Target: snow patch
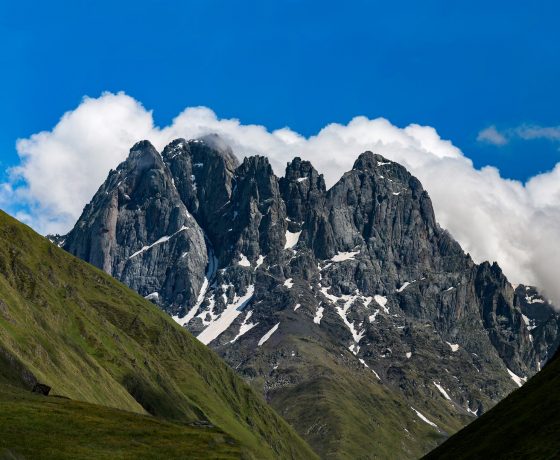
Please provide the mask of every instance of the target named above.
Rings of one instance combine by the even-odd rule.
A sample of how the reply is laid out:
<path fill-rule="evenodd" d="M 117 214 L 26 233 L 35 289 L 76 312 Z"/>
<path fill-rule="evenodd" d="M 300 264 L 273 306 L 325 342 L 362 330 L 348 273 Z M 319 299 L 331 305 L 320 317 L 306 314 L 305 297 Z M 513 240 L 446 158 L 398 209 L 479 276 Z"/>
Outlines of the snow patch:
<path fill-rule="evenodd" d="M 339 297 L 333 295 L 328 293 L 328 288 L 324 287 L 321 289 L 321 293 L 334 304 L 336 310 L 338 314 L 349 329 L 356 344 L 358 344 L 361 339 L 365 333 L 365 328 L 358 332 L 357 330 L 352 322 L 348 320 L 347 315 L 349 309 L 352 304 L 359 298 L 364 298 L 363 296 L 357 295 L 343 295 Z M 342 307 L 338 305 L 339 300 L 344 302 L 344 304 Z"/>
<path fill-rule="evenodd" d="M 294 311 L 296 311 L 301 307 L 301 303 L 300 305 L 299 303 L 294 306 Z"/>
<path fill-rule="evenodd" d="M 158 301 L 159 299 L 159 293 L 157 292 L 153 292 L 144 297 L 144 298 L 148 300 L 153 300 Z"/>
<path fill-rule="evenodd" d="M 256 263 L 256 269 L 262 265 L 266 256 L 260 255 L 259 255 L 257 260 Z"/>
<path fill-rule="evenodd" d="M 411 352 L 407 352 L 406 354 L 406 358 L 409 359 L 411 358 L 412 354 Z"/>
<path fill-rule="evenodd" d="M 235 342 L 243 335 L 254 327 L 258 325 L 260 323 L 248 323 L 248 321 L 251 317 L 253 312 L 248 310 L 247 314 L 244 319 L 242 324 L 240 326 L 238 334 L 230 341 L 230 343 L 234 343 Z"/>
<path fill-rule="evenodd" d="M 360 253 L 360 251 L 356 251 L 354 252 L 339 252 L 329 260 L 333 261 L 331 262 L 339 262 L 349 260 L 353 260 L 356 255 Z"/>
<path fill-rule="evenodd" d="M 294 232 L 286 231 L 285 238 L 286 238 L 286 242 L 284 248 L 285 249 L 293 248 L 298 243 L 301 232 L 302 231 L 296 232 Z"/>
<path fill-rule="evenodd" d="M 414 408 L 411 406 L 410 406 L 411 408 L 421 420 L 433 427 L 438 428 L 436 424 L 432 422 L 426 417 Z"/>
<path fill-rule="evenodd" d="M 444 388 L 439 384 L 434 381 L 433 383 L 439 391 L 447 400 L 451 401 L 451 399 L 450 397 Z"/>
<path fill-rule="evenodd" d="M 280 323 L 278 323 L 270 329 L 259 341 L 258 344 L 259 347 L 263 345 L 272 335 L 278 328 Z"/>
<path fill-rule="evenodd" d="M 283 285 L 289 289 L 291 289 L 292 288 L 294 284 L 292 280 L 292 278 L 289 278 L 284 281 Z"/>
<path fill-rule="evenodd" d="M 470 401 L 467 401 L 466 411 L 478 417 L 478 415 L 479 409 L 478 409 L 475 411 L 471 410 L 470 407 Z"/>
<path fill-rule="evenodd" d="M 247 257 L 242 253 L 240 255 L 240 260 L 238 261 L 238 265 L 246 267 L 250 267 L 251 265 Z"/>
<path fill-rule="evenodd" d="M 155 246 L 163 243 L 166 242 L 181 232 L 188 229 L 188 227 L 184 226 L 182 226 L 179 230 L 172 234 L 167 236 L 163 236 L 153 243 L 149 245 L 143 247 L 139 250 L 134 253 L 130 256 L 129 255 L 129 259 L 131 259 Z"/>
<path fill-rule="evenodd" d="M 527 379 L 526 377 L 520 377 L 513 372 L 508 368 L 507 369 L 507 370 L 512 380 L 520 387 L 525 383 L 526 383 Z"/>
<path fill-rule="evenodd" d="M 177 322 L 183 326 L 185 326 L 194 316 L 203 302 L 206 294 L 209 288 L 209 283 L 213 278 L 216 272 L 218 265 L 218 260 L 215 255 L 212 247 L 208 245 L 208 264 L 203 284 L 198 294 L 196 303 L 189 311 L 186 316 L 182 318 L 174 317 Z M 211 306 L 213 310 L 213 300 Z M 185 253 L 182 257 L 183 257 L 187 254 Z"/>
<path fill-rule="evenodd" d="M 378 309 L 373 313 L 374 314 L 369 316 L 369 322 L 371 323 L 375 322 L 375 320 L 377 316 L 380 312 L 380 310 Z"/>
<path fill-rule="evenodd" d="M 409 286 L 417 280 L 414 280 L 410 282 L 404 282 L 404 284 L 399 288 L 395 291 L 399 293 L 403 291 Z"/>
<path fill-rule="evenodd" d="M 359 358 L 360 364 L 361 362 L 364 366 L 372 371 L 378 380 L 381 380 L 379 376 L 375 370 L 371 369 L 368 365 L 363 359 Z"/>
<path fill-rule="evenodd" d="M 316 311 L 316 312 L 313 322 L 319 325 L 323 316 L 324 308 L 325 307 L 319 306 Z"/>
<path fill-rule="evenodd" d="M 366 309 L 373 300 L 373 297 L 363 297 L 362 300 L 364 306 Z"/>
<path fill-rule="evenodd" d="M 318 270 L 320 271 L 328 269 L 331 265 L 332 267 L 332 263 L 327 263 L 325 266 L 321 267 L 319 263 L 318 266 Z"/>
<path fill-rule="evenodd" d="M 211 322 L 197 337 L 200 341 L 206 345 L 208 344 L 226 330 L 241 313 L 244 308 L 250 301 L 254 293 L 254 285 L 249 285 L 246 292 L 242 297 L 235 296 L 232 303 L 227 305 L 225 309 L 217 319 Z"/>
<path fill-rule="evenodd" d="M 525 299 L 527 303 L 531 304 L 540 303 L 544 304 L 545 302 L 543 299 L 535 297 L 537 296 L 535 295 L 531 296 L 526 296 Z"/>
<path fill-rule="evenodd" d="M 389 314 L 389 308 L 386 307 L 386 306 L 388 299 L 385 297 L 379 295 L 375 295 L 374 298 L 375 302 L 384 310 L 386 314 Z"/>
<path fill-rule="evenodd" d="M 446 341 L 446 344 L 450 347 L 452 352 L 457 352 L 459 349 L 459 344 L 451 344 L 451 343 Z"/>

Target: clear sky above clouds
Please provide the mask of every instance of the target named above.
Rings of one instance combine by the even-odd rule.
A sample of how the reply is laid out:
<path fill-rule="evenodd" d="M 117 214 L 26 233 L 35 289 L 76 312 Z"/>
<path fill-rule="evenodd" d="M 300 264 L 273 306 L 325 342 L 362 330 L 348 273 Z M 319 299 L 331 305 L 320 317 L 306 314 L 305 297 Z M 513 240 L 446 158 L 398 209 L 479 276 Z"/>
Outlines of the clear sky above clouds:
<path fill-rule="evenodd" d="M 132 142 L 148 137 L 159 147 L 172 138 L 196 136 L 209 131 L 219 132 L 239 154 L 267 153 L 278 174 L 294 153 L 312 160 L 331 185 L 362 150 L 372 149 L 404 164 L 421 179 L 433 199 L 437 218 L 477 260 L 497 260 L 513 281 L 536 283 L 557 300 L 560 296 L 556 275 L 560 270 L 560 50 L 559 5 L 555 2 L 345 1 L 113 1 L 0 2 L 0 206 L 43 232 L 68 230 L 110 169 L 124 159 Z"/>
<path fill-rule="evenodd" d="M 288 126 L 307 136 L 331 122 L 347 123 L 353 116 L 384 117 L 399 126 L 417 123 L 436 127 L 441 136 L 451 140 L 479 165 L 496 165 L 506 177 L 523 179 L 551 168 L 560 158 L 559 141 L 544 132 L 527 140 L 514 133 L 527 124 L 550 128 L 560 125 L 560 58 L 560 3 L 553 1 L 354 1 L 220 1 L 212 0 L 178 1 L 34 1 L 0 2 L 0 94 L 0 153 L 3 167 L 16 162 L 15 140 L 54 126 L 64 112 L 77 106 L 84 94 L 95 98 L 105 91 L 125 91 L 153 111 L 157 124 L 166 124 L 186 106 L 210 106 L 220 117 L 235 117 L 246 123 L 260 123 L 272 129 Z M 492 126 L 511 133 L 497 146 L 492 142 L 500 137 L 477 137 L 480 131 Z"/>

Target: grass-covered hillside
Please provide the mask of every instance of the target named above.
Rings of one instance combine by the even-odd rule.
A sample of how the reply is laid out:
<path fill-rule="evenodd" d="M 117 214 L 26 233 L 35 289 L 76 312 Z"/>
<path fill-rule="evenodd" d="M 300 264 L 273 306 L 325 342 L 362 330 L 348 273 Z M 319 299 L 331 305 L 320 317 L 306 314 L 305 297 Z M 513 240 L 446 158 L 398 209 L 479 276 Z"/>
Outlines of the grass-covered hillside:
<path fill-rule="evenodd" d="M 294 381 L 296 376 L 302 380 L 298 385 L 271 387 L 267 395 L 267 400 L 307 441 L 322 458 L 342 460 L 367 459 L 417 459 L 447 439 L 450 433 L 455 433 L 472 419 L 465 416 L 461 419 L 457 416 L 457 407 L 437 392 L 432 398 L 408 400 L 399 392 L 376 377 L 371 368 L 366 367 L 349 351 L 324 346 L 328 339 L 283 337 L 277 333 L 273 350 L 274 356 L 266 355 L 252 362 L 252 368 L 265 367 L 274 358 L 278 368 L 272 370 L 272 375 L 280 369 L 285 379 Z M 414 409 L 419 411 L 437 424 L 436 428 L 419 418 Z M 421 377 L 406 368 L 409 373 L 410 382 L 421 382 Z M 431 355 L 419 356 L 423 351 L 418 349 L 416 359 L 434 359 Z M 257 379 L 253 379 L 252 384 L 257 388 L 264 385 Z M 284 316 L 283 321 L 288 322 L 290 317 Z M 291 357 L 291 349 L 296 356 Z M 403 379 L 403 384 L 409 383 Z"/>
<path fill-rule="evenodd" d="M 451 459 L 455 460 L 466 459 L 472 460 L 499 459 L 556 459 L 560 457 L 560 358 L 559 353 L 537 374 L 524 385 L 510 395 L 488 412 L 453 436 L 446 442 L 425 457 L 427 459 Z"/>
<path fill-rule="evenodd" d="M 217 430 L 192 436 L 192 449 L 199 449 L 198 440 L 200 436 L 232 438 L 230 442 L 220 448 L 225 454 L 250 458 L 314 458 L 314 453 L 274 411 L 210 350 L 201 344 L 158 308 L 104 273 L 65 252 L 4 213 L 0 212 L 0 387 L 3 414 L 12 412 L 20 432 L 64 431 L 58 443 L 53 442 L 50 458 L 58 458 L 56 448 L 63 452 L 69 447 L 64 443 L 73 439 L 70 433 L 75 427 L 77 439 L 96 452 L 95 444 L 87 434 L 87 420 L 80 417 L 94 417 L 102 430 L 105 423 L 109 433 L 114 430 L 116 420 L 123 420 L 117 426 L 130 427 L 114 435 L 123 437 L 113 441 L 116 448 L 142 441 L 155 456 L 164 441 L 133 433 L 145 423 L 145 433 L 161 430 L 169 437 L 176 431 L 183 450 L 182 457 L 188 457 L 190 424 L 201 420 L 210 422 Z M 30 453 L 22 437 L 12 436 L 2 429 L 0 433 L 0 452 L 40 459 L 39 451 Z M 52 386 L 51 394 L 71 399 L 28 396 L 15 388 L 29 390 L 37 381 Z M 208 458 L 213 458 L 214 447 L 218 441 L 208 443 Z M 30 417 L 17 417 L 28 410 Z M 173 458 L 171 453 L 161 458 Z"/>
<path fill-rule="evenodd" d="M 168 422 L 159 418 L 58 397 L 44 397 L 16 387 L 0 384 L 0 460 L 25 458 L 62 460 L 165 459 L 179 458 L 200 459 L 236 459 L 241 457 L 242 453 L 239 443 L 216 428 Z"/>

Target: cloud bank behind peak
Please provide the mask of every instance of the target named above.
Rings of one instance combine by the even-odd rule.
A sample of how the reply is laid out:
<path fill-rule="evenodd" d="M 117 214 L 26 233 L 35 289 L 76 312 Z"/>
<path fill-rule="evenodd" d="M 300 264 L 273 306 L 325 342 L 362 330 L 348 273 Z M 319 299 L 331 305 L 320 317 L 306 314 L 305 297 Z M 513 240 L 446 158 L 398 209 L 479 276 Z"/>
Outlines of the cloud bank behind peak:
<path fill-rule="evenodd" d="M 0 185 L 0 205 L 42 233 L 63 233 L 70 229 L 109 171 L 125 159 L 131 146 L 138 140 L 148 139 L 160 150 L 170 141 L 179 137 L 188 139 L 216 133 L 228 144 L 239 158 L 256 154 L 267 155 L 277 175 L 283 175 L 286 164 L 296 155 L 310 161 L 324 175 L 328 186 L 333 185 L 352 165 L 358 154 L 368 149 L 402 164 L 420 179 L 431 196 L 439 223 L 453 235 L 478 263 L 483 260 L 497 261 L 512 282 L 535 284 L 558 303 L 560 299 L 560 287 L 555 275 L 560 269 L 560 163 L 551 171 L 531 178 L 526 184 L 503 178 L 495 167 L 475 169 L 471 161 L 448 140 L 441 139 L 435 128 L 413 124 L 401 129 L 383 118 L 356 117 L 347 124 L 329 124 L 314 136 L 305 137 L 288 128 L 271 131 L 261 125 L 245 125 L 235 119 L 219 119 L 211 109 L 204 107 L 187 107 L 167 127 L 154 126 L 152 114 L 133 98 L 123 93 L 106 93 L 98 98 L 85 98 L 77 108 L 66 113 L 52 130 L 38 133 L 17 142 L 20 164 L 10 170 L 10 181 Z"/>

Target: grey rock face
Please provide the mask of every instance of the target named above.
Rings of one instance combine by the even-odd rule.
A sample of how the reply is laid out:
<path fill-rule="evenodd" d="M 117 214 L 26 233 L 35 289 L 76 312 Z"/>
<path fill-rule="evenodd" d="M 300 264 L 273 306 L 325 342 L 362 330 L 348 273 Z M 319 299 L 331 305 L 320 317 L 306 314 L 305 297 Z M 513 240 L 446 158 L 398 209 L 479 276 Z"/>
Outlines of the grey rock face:
<path fill-rule="evenodd" d="M 144 296 L 149 296 L 172 312 L 183 312 L 186 306 L 194 303 L 203 285 L 208 256 L 203 232 L 181 200 L 169 170 L 159 154 L 149 142 L 141 141 L 132 148 L 128 159 L 113 171 L 84 210 L 76 226 L 67 236 L 63 248 L 100 268 L 124 282 Z"/>
<path fill-rule="evenodd" d="M 296 403 L 304 394 L 311 399 L 318 377 L 336 387 L 340 382 L 339 371 L 361 381 L 365 368 L 369 385 L 380 385 L 391 401 L 386 423 L 404 407 L 414 407 L 436 422 L 438 435 L 422 438 L 426 448 L 476 415 L 480 415 L 542 367 L 558 346 L 559 315 L 533 288 L 512 287 L 497 265 L 475 264 L 448 232 L 438 227 L 428 192 L 404 167 L 368 151 L 360 155 L 352 168 L 328 191 L 322 177 L 309 162 L 296 158 L 287 165 L 285 177 L 278 180 L 265 156 L 248 157 L 240 164 L 219 138 L 212 136 L 196 141 L 175 140 L 160 155 L 145 141 L 134 146 L 127 161 L 111 172 L 69 235 L 58 238 L 70 252 L 100 267 L 141 293 L 150 297 L 239 371 L 323 454 L 327 437 L 317 426 L 342 438 L 328 409 L 315 420 L 303 419 Z M 396 417 L 392 431 L 417 430 L 417 416 L 412 412 Z M 418 432 L 394 448 L 402 458 L 425 433 Z M 357 407 L 366 395 L 355 396 Z"/>
<path fill-rule="evenodd" d="M 224 147 L 216 136 L 207 136 L 203 139 L 186 142 L 182 139 L 175 140 L 166 147 L 162 154 L 165 162 L 168 166 L 180 196 L 187 209 L 192 213 L 205 231 L 215 250 L 218 257 L 225 257 L 228 251 L 227 232 L 228 217 L 225 213 L 228 209 L 232 193 L 235 170 L 238 166 L 238 162 L 229 147 Z"/>
<path fill-rule="evenodd" d="M 287 212 L 288 218 L 296 222 L 305 222 L 313 212 L 323 207 L 326 193 L 324 177 L 317 172 L 310 162 L 301 160 L 298 156 L 287 165 L 285 176 L 279 179 L 279 185 L 283 200 L 288 205 Z"/>
<path fill-rule="evenodd" d="M 545 362 L 552 358 L 556 353 L 560 344 L 560 312 L 532 286 L 519 285 L 515 288 L 514 297 L 514 304 L 521 310 L 523 319 L 527 328 L 530 332 L 531 338 L 534 344 L 537 369 L 541 368 Z"/>
<path fill-rule="evenodd" d="M 243 254 L 251 261 L 256 261 L 259 255 L 266 255 L 272 258 L 277 258 L 284 247 L 285 241 L 285 234 L 287 226 L 285 205 L 280 195 L 278 181 L 266 157 L 257 156 L 245 159 L 235 173 L 234 180 L 235 184 L 229 208 L 225 217 L 231 224 L 231 232 L 228 228 L 230 248 L 237 254 Z"/>

